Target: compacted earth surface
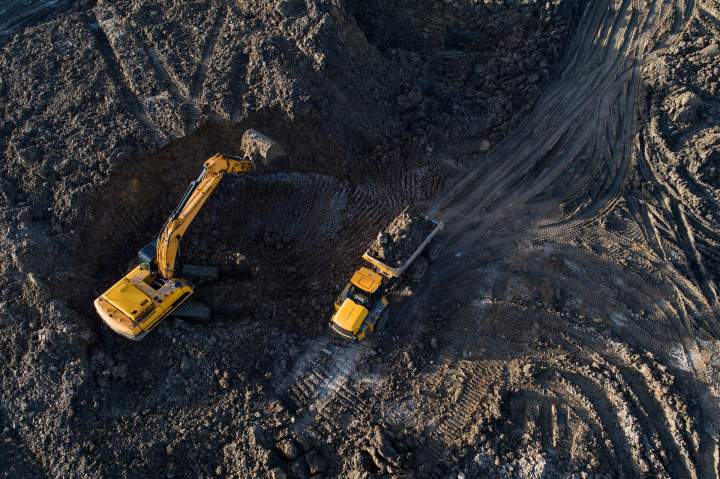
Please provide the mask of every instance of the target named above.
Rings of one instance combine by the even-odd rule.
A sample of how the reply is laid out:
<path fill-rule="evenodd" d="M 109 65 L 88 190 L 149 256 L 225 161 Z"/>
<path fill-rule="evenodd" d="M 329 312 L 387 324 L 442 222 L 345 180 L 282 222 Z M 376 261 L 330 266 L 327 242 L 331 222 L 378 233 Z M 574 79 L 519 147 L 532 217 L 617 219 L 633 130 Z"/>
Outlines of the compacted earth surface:
<path fill-rule="evenodd" d="M 284 478 L 657 477 L 718 478 L 720 474 L 720 252 L 720 3 L 716 0 L 484 0 L 242 0 L 234 1 L 102 0 L 35 4 L 2 24 L 0 53 L 0 477 L 259 477 Z M 227 177 L 182 240 L 183 261 L 219 267 L 220 278 L 198 285 L 195 297 L 213 312 L 209 321 L 167 319 L 140 342 L 131 342 L 107 330 L 93 311 L 92 300 L 121 276 L 141 246 L 152 240 L 202 165 L 214 153 L 239 154 L 245 129 L 255 128 L 280 142 L 291 157 L 288 170 Z M 443 252 L 422 281 L 395 289 L 386 330 L 358 345 L 333 341 L 327 327 L 334 298 L 378 234 L 407 205 L 445 222 Z"/>

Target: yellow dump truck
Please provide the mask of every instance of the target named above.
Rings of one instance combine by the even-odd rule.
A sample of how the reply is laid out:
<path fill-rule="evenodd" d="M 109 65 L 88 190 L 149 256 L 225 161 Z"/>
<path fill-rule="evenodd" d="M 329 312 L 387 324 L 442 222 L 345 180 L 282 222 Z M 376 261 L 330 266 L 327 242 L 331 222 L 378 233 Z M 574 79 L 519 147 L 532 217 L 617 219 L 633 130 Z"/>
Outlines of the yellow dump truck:
<path fill-rule="evenodd" d="M 415 212 L 407 207 L 378 236 L 361 257 L 367 263 L 356 270 L 335 301 L 335 312 L 330 321 L 330 328 L 342 338 L 355 341 L 361 341 L 370 333 L 378 331 L 383 328 L 387 320 L 388 293 L 406 277 L 414 281 L 420 281 L 427 271 L 428 265 L 439 257 L 442 247 L 438 234 L 443 228 L 443 223 Z"/>

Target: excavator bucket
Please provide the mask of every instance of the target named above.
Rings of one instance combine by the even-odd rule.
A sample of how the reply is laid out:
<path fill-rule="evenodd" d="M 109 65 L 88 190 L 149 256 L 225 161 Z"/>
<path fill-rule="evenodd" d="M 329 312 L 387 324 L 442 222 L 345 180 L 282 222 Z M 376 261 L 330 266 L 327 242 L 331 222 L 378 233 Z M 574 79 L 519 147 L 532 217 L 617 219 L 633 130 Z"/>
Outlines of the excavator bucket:
<path fill-rule="evenodd" d="M 268 171 L 282 171 L 286 170 L 289 163 L 289 159 L 287 154 L 283 148 L 276 142 L 270 138 L 254 129 L 248 129 L 243 135 L 241 142 L 242 151 L 244 151 L 246 156 L 253 159 L 260 169 Z"/>

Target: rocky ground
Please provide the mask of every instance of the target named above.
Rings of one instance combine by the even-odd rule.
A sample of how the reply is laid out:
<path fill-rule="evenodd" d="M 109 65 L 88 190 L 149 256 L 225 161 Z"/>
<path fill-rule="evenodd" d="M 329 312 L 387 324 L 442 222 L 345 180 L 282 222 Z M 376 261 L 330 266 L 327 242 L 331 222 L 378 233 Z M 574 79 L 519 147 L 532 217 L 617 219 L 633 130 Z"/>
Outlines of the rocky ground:
<path fill-rule="evenodd" d="M 0 39 L 0 375 L 0 473 L 5 477 L 605 477 L 718 477 L 718 398 L 720 394 L 720 331 L 717 296 L 720 168 L 719 144 L 720 5 L 715 1 L 351 1 L 308 0 L 171 2 L 127 0 L 76 3 L 63 12 L 40 17 Z M 288 173 L 255 173 L 226 180 L 193 225 L 182 247 L 186 262 L 219 266 L 220 280 L 199 286 L 196 296 L 214 312 L 207 323 L 169 319 L 137 344 L 110 333 L 94 314 L 91 301 L 121 275 L 139 248 L 154 236 L 205 159 L 217 152 L 235 154 L 248 126 L 264 132 L 282 144 L 292 158 Z M 327 326 L 334 298 L 379 230 L 410 203 L 446 221 L 445 251 L 422 284 L 399 288 L 393 299 L 388 330 L 357 346 L 331 341 Z"/>

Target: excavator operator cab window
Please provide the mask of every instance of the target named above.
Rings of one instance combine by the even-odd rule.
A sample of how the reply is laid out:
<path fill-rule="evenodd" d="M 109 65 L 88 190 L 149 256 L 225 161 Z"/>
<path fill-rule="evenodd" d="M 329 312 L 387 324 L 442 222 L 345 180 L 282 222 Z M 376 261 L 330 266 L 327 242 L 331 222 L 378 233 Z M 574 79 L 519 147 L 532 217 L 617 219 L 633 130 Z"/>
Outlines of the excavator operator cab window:
<path fill-rule="evenodd" d="M 155 264 L 156 254 L 157 240 L 153 240 L 140 249 L 138 253 L 138 259 L 141 265 L 150 271 L 152 271 Z"/>

